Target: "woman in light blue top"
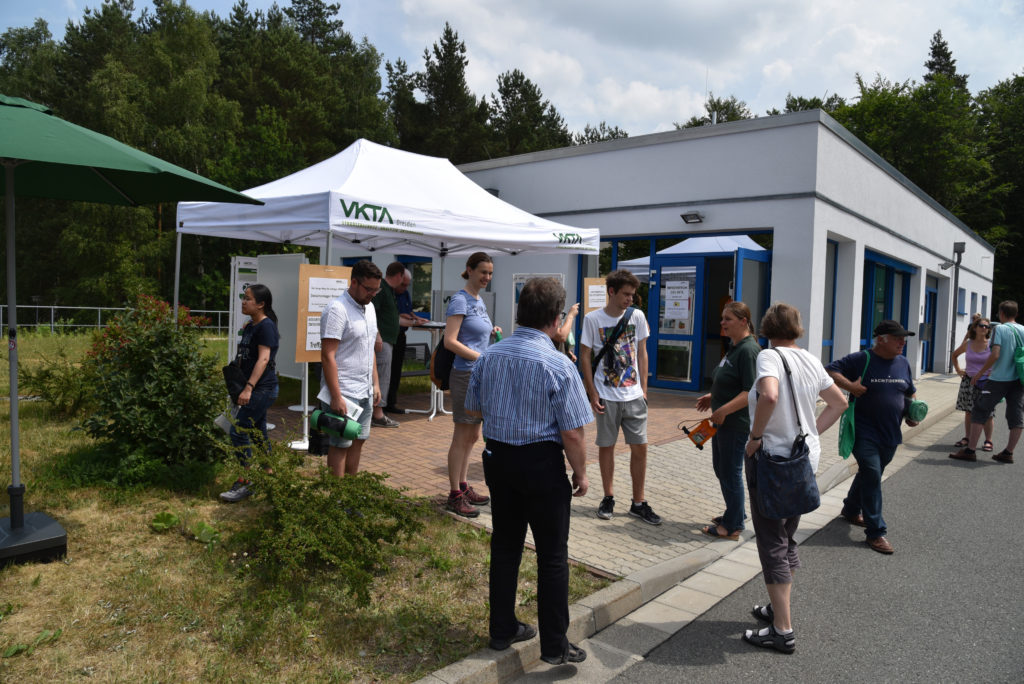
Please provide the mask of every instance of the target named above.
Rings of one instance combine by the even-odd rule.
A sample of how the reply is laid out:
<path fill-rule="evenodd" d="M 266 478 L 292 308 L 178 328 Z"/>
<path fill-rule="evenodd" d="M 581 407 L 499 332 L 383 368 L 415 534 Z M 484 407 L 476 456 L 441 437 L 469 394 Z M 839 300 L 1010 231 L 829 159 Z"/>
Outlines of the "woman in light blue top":
<path fill-rule="evenodd" d="M 475 252 L 469 258 L 462 276 L 466 281 L 464 288 L 451 297 L 446 313 L 444 346 L 455 354 L 450 381 L 453 410 L 454 432 L 448 455 L 448 468 L 450 488 L 446 509 L 466 517 L 475 517 L 480 514 L 475 506 L 487 504 L 490 497 L 476 493 L 467 483 L 469 458 L 481 432 L 481 418 L 466 413 L 465 402 L 469 379 L 475 361 L 488 346 L 492 333 L 500 333 L 500 328 L 493 326 L 479 292 L 486 288 L 493 275 L 492 257 L 483 252 Z"/>

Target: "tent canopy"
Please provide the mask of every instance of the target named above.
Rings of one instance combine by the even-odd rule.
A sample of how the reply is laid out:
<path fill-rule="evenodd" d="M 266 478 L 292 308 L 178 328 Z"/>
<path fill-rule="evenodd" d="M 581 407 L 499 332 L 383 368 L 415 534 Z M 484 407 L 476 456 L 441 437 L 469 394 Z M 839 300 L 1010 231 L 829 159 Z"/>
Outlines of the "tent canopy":
<path fill-rule="evenodd" d="M 658 255 L 678 255 L 697 254 L 709 256 L 732 254 L 741 248 L 756 251 L 764 251 L 764 248 L 759 245 L 746 235 L 727 236 L 697 237 L 689 238 L 657 252 Z M 619 268 L 629 270 L 643 282 L 647 282 L 650 262 L 650 257 L 641 257 L 619 262 Z"/>
<path fill-rule="evenodd" d="M 488 250 L 510 253 L 599 253 L 599 230 L 566 226 L 533 215 L 503 201 L 469 179 L 447 160 L 400 151 L 361 139 L 333 157 L 273 182 L 244 191 L 247 195 L 264 201 L 264 206 L 252 207 L 212 202 L 178 204 L 179 233 L 323 246 L 329 231 L 334 240 L 369 250 L 428 256 L 462 254 Z"/>

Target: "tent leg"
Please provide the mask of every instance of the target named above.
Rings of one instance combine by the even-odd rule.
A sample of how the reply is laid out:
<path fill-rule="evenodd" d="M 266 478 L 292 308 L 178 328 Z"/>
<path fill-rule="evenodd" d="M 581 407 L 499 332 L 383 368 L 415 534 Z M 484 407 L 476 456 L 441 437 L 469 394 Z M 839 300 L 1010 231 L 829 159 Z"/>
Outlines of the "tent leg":
<path fill-rule="evenodd" d="M 180 282 L 180 267 L 182 239 L 182 235 L 179 231 L 176 236 L 175 272 L 173 295 L 173 313 L 175 324 L 177 326 L 178 316 L 179 288 Z"/>
<path fill-rule="evenodd" d="M 301 388 L 302 398 L 301 402 L 303 421 L 303 439 L 300 441 L 294 441 L 289 444 L 289 447 L 296 450 L 308 450 L 309 446 L 309 417 L 308 394 L 308 362 L 303 362 L 302 366 L 303 370 L 303 375 L 301 383 Z"/>

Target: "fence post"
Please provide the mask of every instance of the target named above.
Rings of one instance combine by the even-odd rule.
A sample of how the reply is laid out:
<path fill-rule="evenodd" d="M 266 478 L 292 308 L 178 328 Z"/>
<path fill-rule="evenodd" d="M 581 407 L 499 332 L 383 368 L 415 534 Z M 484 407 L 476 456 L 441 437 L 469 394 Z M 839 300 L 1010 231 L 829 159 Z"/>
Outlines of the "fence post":
<path fill-rule="evenodd" d="M 50 308 L 50 331 L 52 335 L 54 333 L 55 313 L 55 307 L 51 305 Z"/>

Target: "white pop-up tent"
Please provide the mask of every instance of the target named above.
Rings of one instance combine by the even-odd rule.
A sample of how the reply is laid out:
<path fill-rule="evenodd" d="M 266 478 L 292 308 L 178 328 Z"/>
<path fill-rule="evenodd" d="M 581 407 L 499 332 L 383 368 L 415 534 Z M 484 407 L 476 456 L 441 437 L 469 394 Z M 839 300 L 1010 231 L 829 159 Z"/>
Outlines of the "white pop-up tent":
<path fill-rule="evenodd" d="M 690 254 L 715 255 L 734 254 L 739 248 L 755 251 L 765 251 L 762 247 L 752 240 L 748 235 L 739 235 L 705 236 L 689 238 L 657 252 L 658 255 L 681 255 Z M 618 266 L 633 273 L 643 282 L 647 282 L 651 257 L 641 257 L 618 262 Z"/>
<path fill-rule="evenodd" d="M 426 256 L 467 254 L 480 250 L 512 254 L 529 253 L 598 254 L 599 230 L 570 227 L 540 218 L 503 201 L 470 180 L 447 160 L 401 151 L 360 139 L 334 157 L 275 181 L 244 191 L 247 195 L 265 202 L 251 211 L 224 203 L 181 203 L 178 208 L 178 233 L 323 246 L 328 237 L 363 249 Z"/>

